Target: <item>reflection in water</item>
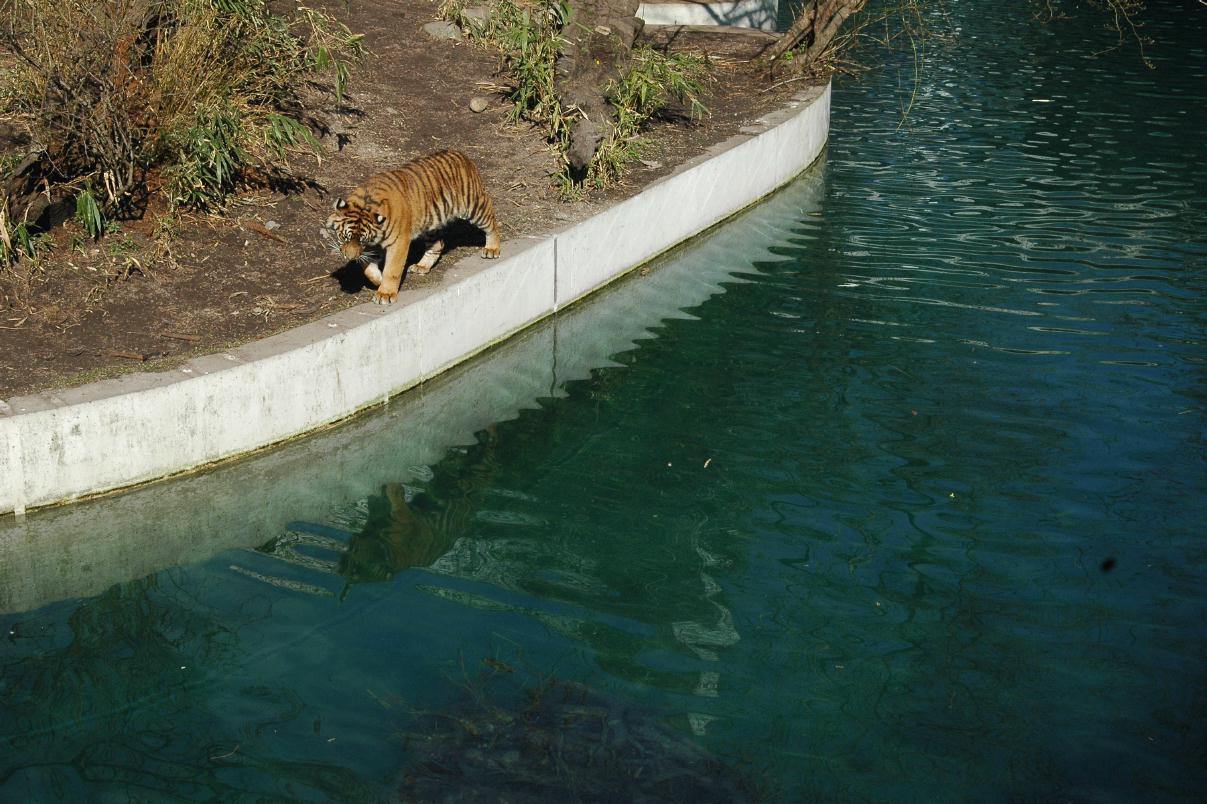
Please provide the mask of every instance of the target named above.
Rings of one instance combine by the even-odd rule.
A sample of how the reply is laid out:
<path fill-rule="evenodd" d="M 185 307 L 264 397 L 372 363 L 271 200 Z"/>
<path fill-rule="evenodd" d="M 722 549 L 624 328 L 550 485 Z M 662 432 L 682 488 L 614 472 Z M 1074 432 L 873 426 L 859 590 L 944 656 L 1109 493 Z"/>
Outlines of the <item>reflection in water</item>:
<path fill-rule="evenodd" d="M 348 538 L 335 570 L 350 584 L 387 581 L 403 570 L 429 567 L 449 551 L 458 537 L 467 532 L 483 491 L 492 482 L 493 446 L 497 438 L 497 428 L 492 425 L 480 432 L 472 459 L 447 459 L 440 467 L 450 469 L 429 477 L 452 478 L 451 482 L 431 486 L 425 491 L 412 495 L 405 484 L 398 482 L 386 483 L 378 494 L 366 498 L 363 526 Z M 295 530 L 328 531 L 324 525 L 294 523 Z M 277 542 L 261 547 L 262 552 L 277 554 Z M 470 456 L 470 450 L 454 454 Z"/>
<path fill-rule="evenodd" d="M 384 485 L 381 494 L 368 498 L 368 518 L 362 531 L 351 538 L 338 566 L 338 572 L 351 583 L 378 582 L 389 580 L 399 571 L 413 567 L 427 567 L 447 552 L 455 538 L 453 530 L 441 526 L 438 511 L 425 510 L 423 499 L 408 503 L 405 486 L 397 482 Z"/>
<path fill-rule="evenodd" d="M 341 559 L 339 571 L 351 583 L 386 580 L 401 570 L 413 567 L 429 567 L 450 550 L 458 537 L 467 533 L 483 492 L 492 483 L 496 461 L 494 454 L 498 436 L 496 427 L 490 426 L 479 433 L 477 443 L 470 449 L 456 453 L 444 462 L 452 471 L 435 474 L 425 491 L 408 500 L 405 485 L 398 483 L 387 484 L 380 495 L 368 499 L 368 516 L 364 527 L 349 543 L 348 550 Z"/>

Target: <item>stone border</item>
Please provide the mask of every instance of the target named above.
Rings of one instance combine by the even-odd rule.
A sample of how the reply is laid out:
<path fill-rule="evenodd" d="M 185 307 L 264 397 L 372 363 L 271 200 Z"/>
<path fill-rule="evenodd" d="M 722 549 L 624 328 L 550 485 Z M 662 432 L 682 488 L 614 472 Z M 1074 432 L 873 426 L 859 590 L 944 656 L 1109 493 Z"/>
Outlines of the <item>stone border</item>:
<path fill-rule="evenodd" d="M 416 385 L 542 319 L 762 198 L 800 173 L 818 157 L 828 137 L 830 87 L 800 92 L 790 103 L 627 200 L 533 244 L 505 242 L 503 260 L 489 263 L 472 256 L 444 269 L 445 279 L 438 287 L 403 291 L 394 306 L 360 305 L 272 337 L 231 350 L 200 357 L 170 371 L 135 374 L 60 391 L 0 401 L 0 514 L 57 504 L 173 475 L 267 447 L 337 421 Z"/>

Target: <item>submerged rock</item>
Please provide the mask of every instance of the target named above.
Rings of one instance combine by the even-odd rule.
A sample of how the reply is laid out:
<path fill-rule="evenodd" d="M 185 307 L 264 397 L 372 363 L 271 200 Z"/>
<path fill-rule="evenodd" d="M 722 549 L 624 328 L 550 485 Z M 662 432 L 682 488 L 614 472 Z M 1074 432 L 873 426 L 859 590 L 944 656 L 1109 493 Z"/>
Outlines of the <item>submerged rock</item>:
<path fill-rule="evenodd" d="M 472 701 L 451 712 L 427 715 L 407 742 L 414 758 L 404 772 L 399 791 L 402 800 L 455 802 L 644 801 L 739 802 L 758 800 L 752 782 L 687 737 L 638 711 L 607 700 L 577 684 L 554 681 L 525 689 L 508 704 L 495 688 L 485 688 Z"/>

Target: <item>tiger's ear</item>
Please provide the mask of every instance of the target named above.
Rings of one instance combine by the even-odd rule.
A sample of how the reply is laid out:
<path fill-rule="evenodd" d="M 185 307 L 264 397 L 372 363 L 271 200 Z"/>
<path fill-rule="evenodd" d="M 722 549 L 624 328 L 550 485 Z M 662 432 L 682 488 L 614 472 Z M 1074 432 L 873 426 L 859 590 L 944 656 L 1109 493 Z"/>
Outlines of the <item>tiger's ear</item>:
<path fill-rule="evenodd" d="M 386 217 L 379 213 L 375 215 L 376 224 L 381 225 L 385 223 Z"/>
<path fill-rule="evenodd" d="M 346 208 L 347 204 L 346 200 L 342 198 L 337 198 L 334 203 L 334 209 L 339 210 Z"/>

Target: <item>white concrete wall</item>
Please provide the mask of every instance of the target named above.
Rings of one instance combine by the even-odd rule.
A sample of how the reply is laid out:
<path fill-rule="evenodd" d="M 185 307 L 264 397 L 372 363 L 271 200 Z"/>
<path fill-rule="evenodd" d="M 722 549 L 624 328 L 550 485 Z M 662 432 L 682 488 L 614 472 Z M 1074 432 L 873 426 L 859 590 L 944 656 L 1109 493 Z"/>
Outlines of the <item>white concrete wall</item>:
<path fill-rule="evenodd" d="M 408 388 L 512 334 L 758 200 L 799 173 L 819 156 L 828 134 L 829 87 L 803 92 L 789 105 L 628 200 L 531 246 L 508 241 L 498 263 L 470 257 L 446 269 L 442 285 L 420 291 L 404 290 L 391 308 L 362 305 L 273 337 L 226 352 L 198 358 L 172 371 L 131 375 L 73 389 L 0 401 L 0 513 L 59 503 L 163 477 L 268 446 L 333 422 Z"/>
<path fill-rule="evenodd" d="M 637 16 L 650 25 L 714 25 L 752 28 L 772 32 L 776 31 L 779 5 L 778 0 L 714 0 L 710 2 L 647 2 L 639 5 Z"/>

